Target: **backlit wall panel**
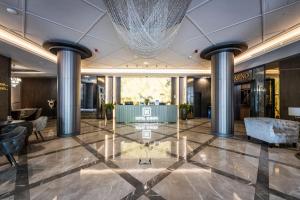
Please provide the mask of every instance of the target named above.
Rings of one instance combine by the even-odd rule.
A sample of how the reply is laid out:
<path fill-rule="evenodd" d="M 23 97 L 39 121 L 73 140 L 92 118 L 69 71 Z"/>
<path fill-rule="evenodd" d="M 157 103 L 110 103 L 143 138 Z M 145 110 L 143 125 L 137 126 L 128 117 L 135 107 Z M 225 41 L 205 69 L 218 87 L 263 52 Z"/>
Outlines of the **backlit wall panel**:
<path fill-rule="evenodd" d="M 133 101 L 134 103 L 143 102 L 147 97 L 150 101 L 154 102 L 155 100 L 159 100 L 160 102 L 169 103 L 171 102 L 171 78 L 149 77 L 122 77 L 121 80 L 121 103 L 123 103 L 127 101 Z"/>

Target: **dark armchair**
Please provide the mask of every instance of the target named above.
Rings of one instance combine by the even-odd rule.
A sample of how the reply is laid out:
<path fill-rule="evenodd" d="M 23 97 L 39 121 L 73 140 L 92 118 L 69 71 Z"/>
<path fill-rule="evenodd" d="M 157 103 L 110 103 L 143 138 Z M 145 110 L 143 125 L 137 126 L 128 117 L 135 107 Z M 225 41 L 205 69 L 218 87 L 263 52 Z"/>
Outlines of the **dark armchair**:
<path fill-rule="evenodd" d="M 39 108 L 34 111 L 36 112 L 34 112 L 30 115 L 24 118 L 21 119 L 28 121 L 32 121 L 37 119 L 41 116 L 42 112 L 42 108 Z"/>
<path fill-rule="evenodd" d="M 0 134 L 0 154 L 5 155 L 12 166 L 16 166 L 17 164 L 13 156 L 14 153 L 16 153 L 22 149 L 24 145 L 26 136 L 27 134 L 27 128 L 25 127 L 19 126 L 8 132 Z"/>
<path fill-rule="evenodd" d="M 26 130 L 25 145 L 27 146 L 29 142 L 28 141 L 29 136 L 32 134 L 33 130 L 33 126 L 32 122 L 21 122 L 19 123 L 8 125 L 5 127 L 1 129 L 1 133 L 0 134 L 4 134 L 9 132 L 16 128 L 16 127 L 20 126 L 25 127 L 27 131 Z"/>

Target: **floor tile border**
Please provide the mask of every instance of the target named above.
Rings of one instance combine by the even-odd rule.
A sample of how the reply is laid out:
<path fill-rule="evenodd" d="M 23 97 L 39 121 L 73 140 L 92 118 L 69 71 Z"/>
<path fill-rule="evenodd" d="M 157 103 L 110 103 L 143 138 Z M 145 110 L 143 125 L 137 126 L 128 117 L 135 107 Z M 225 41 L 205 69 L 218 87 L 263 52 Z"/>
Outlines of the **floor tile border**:
<path fill-rule="evenodd" d="M 136 199 L 138 198 L 140 193 L 143 192 L 144 188 L 144 185 L 138 180 L 125 170 L 124 170 L 112 161 L 108 159 L 107 160 L 93 148 L 87 145 L 84 145 L 85 148 L 97 158 L 100 160 L 103 160 L 103 162 L 108 168 L 112 170 L 122 178 L 134 187 L 135 187 L 135 191 L 134 195 L 129 198 L 131 199 Z M 153 191 L 151 189 L 151 193 L 154 194 L 155 194 L 156 197 L 160 199 L 164 199 L 162 197 Z M 79 138 L 75 137 L 74 138 L 77 142 L 82 143 L 82 142 Z"/>
<path fill-rule="evenodd" d="M 261 148 L 259 160 L 257 176 L 257 180 L 255 188 L 255 193 L 254 200 L 260 200 L 269 199 L 269 171 L 268 152 L 268 145 L 264 143 L 262 145 L 261 143 Z"/>

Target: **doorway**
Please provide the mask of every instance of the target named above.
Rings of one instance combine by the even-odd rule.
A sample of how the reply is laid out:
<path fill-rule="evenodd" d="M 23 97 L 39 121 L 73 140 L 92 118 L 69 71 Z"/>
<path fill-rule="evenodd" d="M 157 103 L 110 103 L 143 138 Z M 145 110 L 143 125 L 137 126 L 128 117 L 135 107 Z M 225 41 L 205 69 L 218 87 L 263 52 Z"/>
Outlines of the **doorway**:
<path fill-rule="evenodd" d="M 248 83 L 244 83 L 235 85 L 234 88 L 234 99 L 235 97 L 234 106 L 234 111 L 235 109 L 234 116 L 235 120 L 245 120 L 243 119 L 251 116 L 251 84 L 249 81 Z"/>

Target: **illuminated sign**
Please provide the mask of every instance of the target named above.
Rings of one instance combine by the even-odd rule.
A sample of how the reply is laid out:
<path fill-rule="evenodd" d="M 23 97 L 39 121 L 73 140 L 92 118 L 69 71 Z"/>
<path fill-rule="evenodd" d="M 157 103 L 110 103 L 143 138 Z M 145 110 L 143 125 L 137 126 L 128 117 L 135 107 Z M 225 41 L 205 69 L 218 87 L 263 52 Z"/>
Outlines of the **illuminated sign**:
<path fill-rule="evenodd" d="M 8 91 L 8 85 L 5 83 L 0 82 L 0 91 Z"/>
<path fill-rule="evenodd" d="M 243 82 L 250 81 L 252 80 L 251 71 L 245 71 L 247 72 L 243 72 L 235 74 L 234 75 L 234 81 L 235 83 L 239 82 Z"/>
<path fill-rule="evenodd" d="M 142 116 L 145 117 L 150 117 L 151 115 L 151 108 L 149 107 L 143 107 L 142 110 Z"/>
<path fill-rule="evenodd" d="M 158 117 L 156 116 L 152 116 L 151 109 L 151 107 L 143 107 L 142 110 L 142 116 L 135 117 L 136 121 L 158 121 Z"/>

